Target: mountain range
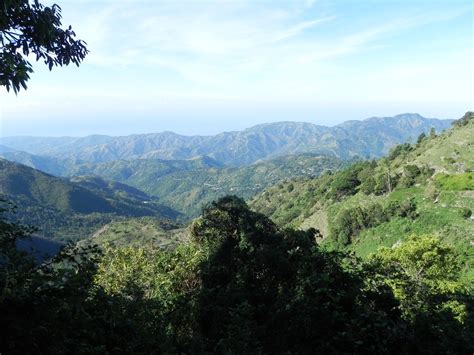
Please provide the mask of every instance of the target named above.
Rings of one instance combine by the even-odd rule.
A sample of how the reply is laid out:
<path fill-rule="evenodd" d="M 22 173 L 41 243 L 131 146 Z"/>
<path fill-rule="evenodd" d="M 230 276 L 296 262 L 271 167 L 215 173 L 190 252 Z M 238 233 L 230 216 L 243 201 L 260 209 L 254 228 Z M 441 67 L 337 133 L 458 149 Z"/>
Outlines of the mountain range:
<path fill-rule="evenodd" d="M 402 114 L 392 117 L 375 117 L 360 121 L 349 121 L 330 127 L 301 122 L 281 122 L 258 125 L 241 131 L 226 132 L 211 136 L 185 136 L 170 132 L 144 134 L 116 137 L 101 135 L 82 137 L 0 137 L 0 154 L 10 160 L 32 165 L 36 168 L 58 175 L 68 175 L 69 167 L 87 163 L 101 163 L 122 160 L 146 159 L 184 160 L 206 155 L 222 165 L 234 167 L 244 166 L 262 160 L 290 154 L 309 153 L 334 156 L 344 160 L 357 156 L 367 158 L 379 157 L 387 153 L 392 146 L 401 142 L 414 141 L 421 132 L 427 133 L 431 128 L 440 131 L 449 127 L 452 121 L 425 118 L 417 114 Z M 32 157 L 27 154 L 41 157 Z"/>
<path fill-rule="evenodd" d="M 203 205 L 222 196 L 233 194 L 249 199 L 270 186 L 295 178 L 313 178 L 331 171 L 336 171 L 361 157 L 380 157 L 396 144 L 415 140 L 419 134 L 429 132 L 433 127 L 437 132 L 451 126 L 451 120 L 426 119 L 416 114 L 404 114 L 388 118 L 372 118 L 362 121 L 348 121 L 333 128 L 298 122 L 283 122 L 260 125 L 238 132 L 229 132 L 211 136 L 182 136 L 169 132 L 121 137 L 91 136 L 81 138 L 63 137 L 9 137 L 0 139 L 0 155 L 9 160 L 0 160 L 0 194 L 20 207 L 17 216 L 22 222 L 38 226 L 46 237 L 63 240 L 84 238 L 104 223 L 125 218 L 147 216 L 159 219 L 188 220 L 198 215 Z"/>

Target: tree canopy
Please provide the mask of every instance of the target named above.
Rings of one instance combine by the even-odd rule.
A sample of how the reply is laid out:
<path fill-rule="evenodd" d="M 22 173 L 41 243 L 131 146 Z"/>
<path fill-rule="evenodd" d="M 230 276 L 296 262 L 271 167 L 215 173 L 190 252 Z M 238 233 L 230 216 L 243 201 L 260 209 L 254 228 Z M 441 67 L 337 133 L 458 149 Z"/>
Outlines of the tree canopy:
<path fill-rule="evenodd" d="M 88 52 L 85 42 L 75 38 L 76 34 L 70 26 L 63 30 L 61 20 L 61 9 L 56 3 L 49 7 L 42 4 L 36 0 L 31 3 L 27 0 L 3 0 L 0 6 L 0 85 L 5 86 L 8 92 L 11 88 L 16 94 L 21 88 L 26 89 L 28 81 L 33 70 L 29 58 L 34 57 L 36 61 L 43 60 L 50 70 L 55 66 L 61 66 L 73 63 L 77 65 L 85 58 Z"/>
<path fill-rule="evenodd" d="M 459 261 L 454 250 L 432 237 L 413 238 L 393 249 L 384 249 L 365 263 L 347 253 L 326 251 L 314 242 L 314 230 L 302 231 L 279 228 L 265 216 L 251 211 L 243 200 L 231 195 L 210 204 L 192 226 L 190 241 L 169 252 L 148 246 L 116 248 L 105 245 L 101 251 L 94 248 L 68 248 L 53 260 L 37 266 L 14 248 L 14 240 L 29 234 L 21 227 L 6 221 L 0 212 L 0 246 L 5 249 L 0 255 L 0 348 L 7 353 L 77 353 L 302 353 L 430 353 L 472 353 L 472 294 L 459 283 Z"/>

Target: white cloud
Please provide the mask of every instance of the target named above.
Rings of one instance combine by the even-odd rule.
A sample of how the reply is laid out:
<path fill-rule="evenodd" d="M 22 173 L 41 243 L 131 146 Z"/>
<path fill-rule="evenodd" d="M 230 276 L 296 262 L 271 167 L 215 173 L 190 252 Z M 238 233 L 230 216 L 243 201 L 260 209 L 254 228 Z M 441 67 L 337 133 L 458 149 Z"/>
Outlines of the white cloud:
<path fill-rule="evenodd" d="M 157 100 L 184 106 L 186 101 L 215 100 L 247 102 L 343 102 L 404 101 L 428 100 L 466 101 L 469 80 L 465 79 L 465 72 L 474 72 L 466 58 L 473 58 L 451 48 L 438 56 L 424 56 L 421 62 L 413 62 L 419 54 L 410 53 L 405 61 L 390 63 L 390 55 L 398 55 L 403 48 L 394 48 L 393 38 L 406 36 L 406 43 L 410 41 L 410 33 L 418 27 L 452 20 L 470 11 L 470 7 L 454 6 L 449 10 L 409 11 L 379 16 L 341 12 L 338 7 L 324 6 L 324 1 L 273 2 L 235 1 L 145 1 L 76 1 L 63 5 L 64 23 L 71 23 L 81 38 L 86 40 L 91 53 L 79 70 L 73 85 L 68 85 L 73 79 L 55 80 L 61 75 L 35 73 L 27 96 L 6 99 L 7 103 L 0 103 L 11 119 L 20 111 L 33 115 L 37 111 L 58 108 L 80 110 L 81 104 L 99 110 L 116 105 L 129 109 L 153 106 Z M 377 56 L 379 51 L 386 52 L 371 68 L 367 63 Z"/>

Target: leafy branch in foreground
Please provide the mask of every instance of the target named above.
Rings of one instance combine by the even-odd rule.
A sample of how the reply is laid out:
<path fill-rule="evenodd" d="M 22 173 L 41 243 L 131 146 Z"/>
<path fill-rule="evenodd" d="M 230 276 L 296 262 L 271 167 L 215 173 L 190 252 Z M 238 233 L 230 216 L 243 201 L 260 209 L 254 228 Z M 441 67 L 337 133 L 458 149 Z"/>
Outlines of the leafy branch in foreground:
<path fill-rule="evenodd" d="M 9 92 L 11 88 L 17 94 L 21 88 L 27 89 L 26 82 L 30 79 L 30 75 L 33 71 L 32 66 L 27 59 L 30 55 L 35 57 L 36 61 L 43 60 L 50 70 L 55 66 L 61 66 L 73 63 L 78 66 L 88 53 L 85 43 L 81 40 L 75 39 L 76 35 L 70 26 L 65 29 L 61 29 L 61 9 L 56 3 L 48 8 L 36 0 L 32 3 L 27 0 L 6 0 L 1 2 L 0 11 L 0 85 L 5 87 Z"/>

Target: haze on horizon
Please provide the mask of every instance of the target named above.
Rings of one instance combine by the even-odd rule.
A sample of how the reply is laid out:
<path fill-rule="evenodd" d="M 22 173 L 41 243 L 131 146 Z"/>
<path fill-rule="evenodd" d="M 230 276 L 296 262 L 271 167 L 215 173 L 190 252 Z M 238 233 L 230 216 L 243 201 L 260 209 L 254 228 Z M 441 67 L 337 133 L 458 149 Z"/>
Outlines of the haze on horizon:
<path fill-rule="evenodd" d="M 71 24 L 80 38 L 86 41 L 91 52 L 80 67 L 55 68 L 51 73 L 40 63 L 36 64 L 27 90 L 15 95 L 4 91 L 0 93 L 0 136 L 24 135 L 47 136 L 102 134 L 115 135 L 167 131 L 190 135 L 204 135 L 247 128 L 256 124 L 280 121 L 302 121 L 331 126 L 347 120 L 379 116 L 390 116 L 406 112 L 416 112 L 426 117 L 457 118 L 474 106 L 473 26 L 473 3 L 469 1 L 329 1 L 196 1 L 85 1 L 57 0 L 63 11 L 63 26 Z"/>

